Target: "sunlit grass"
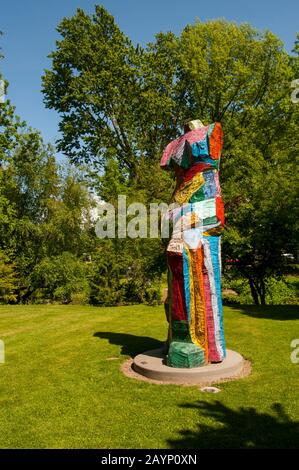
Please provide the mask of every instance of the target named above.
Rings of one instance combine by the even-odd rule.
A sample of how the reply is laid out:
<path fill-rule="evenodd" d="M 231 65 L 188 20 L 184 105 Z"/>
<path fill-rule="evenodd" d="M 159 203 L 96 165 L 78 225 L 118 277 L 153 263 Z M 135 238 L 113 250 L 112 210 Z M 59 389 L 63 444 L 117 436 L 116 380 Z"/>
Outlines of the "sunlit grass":
<path fill-rule="evenodd" d="M 152 384 L 128 378 L 121 373 L 120 366 L 129 356 L 159 345 L 166 337 L 166 323 L 162 307 L 135 306 L 108 308 L 73 306 L 0 306 L 0 337 L 5 343 L 6 362 L 0 365 L 0 447 L 25 448 L 137 448 L 202 447 L 299 447 L 298 417 L 299 413 L 299 364 L 293 364 L 290 359 L 292 339 L 299 338 L 299 313 L 294 306 L 258 308 L 252 307 L 225 308 L 225 329 L 228 347 L 241 353 L 252 361 L 253 371 L 249 377 L 220 385 L 221 392 L 214 395 L 201 392 L 198 387 L 186 387 Z"/>

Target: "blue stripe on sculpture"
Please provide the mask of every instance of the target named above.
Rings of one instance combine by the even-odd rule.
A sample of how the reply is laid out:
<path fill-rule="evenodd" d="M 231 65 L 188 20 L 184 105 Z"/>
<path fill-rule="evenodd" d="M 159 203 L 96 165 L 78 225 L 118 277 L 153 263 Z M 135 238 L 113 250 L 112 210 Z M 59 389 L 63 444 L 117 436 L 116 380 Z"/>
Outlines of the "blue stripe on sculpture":
<path fill-rule="evenodd" d="M 215 179 L 215 175 L 214 171 L 205 171 L 203 174 L 205 181 L 205 183 L 203 187 L 205 197 L 208 198 L 212 198 L 216 196 L 217 189 Z"/>
<path fill-rule="evenodd" d="M 188 320 L 190 323 L 190 282 L 189 267 L 189 263 L 188 254 L 184 246 L 183 251 L 183 267 L 184 285 L 185 297 L 187 312 Z"/>
<path fill-rule="evenodd" d="M 220 326 L 220 330 L 222 346 L 224 353 L 224 358 L 226 349 L 224 336 L 223 325 L 222 301 L 221 294 L 221 276 L 219 262 L 220 237 L 216 237 L 210 236 L 209 239 L 211 254 L 212 263 L 214 274 L 215 284 L 217 296 L 218 310 L 219 314 Z"/>

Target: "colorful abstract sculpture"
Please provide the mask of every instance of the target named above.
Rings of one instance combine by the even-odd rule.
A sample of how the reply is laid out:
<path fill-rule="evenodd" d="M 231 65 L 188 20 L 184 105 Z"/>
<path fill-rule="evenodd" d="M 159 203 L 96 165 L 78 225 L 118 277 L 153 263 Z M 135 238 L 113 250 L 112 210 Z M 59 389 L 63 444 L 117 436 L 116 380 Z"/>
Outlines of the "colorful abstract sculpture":
<path fill-rule="evenodd" d="M 198 120 L 188 122 L 185 126 L 185 133 L 177 139 L 169 143 L 164 152 L 160 164 L 163 169 L 173 169 L 176 175 L 177 184 L 171 199 L 174 207 L 167 212 L 166 219 L 170 220 L 172 229 L 171 237 L 167 249 L 168 273 L 168 298 L 165 304 L 169 325 L 167 365 L 174 367 L 197 367 L 209 363 L 220 362 L 225 358 L 226 352 L 223 328 L 221 290 L 221 263 L 220 240 L 224 225 L 224 206 L 221 198 L 218 173 L 223 141 L 223 134 L 220 122 L 205 126 Z"/>

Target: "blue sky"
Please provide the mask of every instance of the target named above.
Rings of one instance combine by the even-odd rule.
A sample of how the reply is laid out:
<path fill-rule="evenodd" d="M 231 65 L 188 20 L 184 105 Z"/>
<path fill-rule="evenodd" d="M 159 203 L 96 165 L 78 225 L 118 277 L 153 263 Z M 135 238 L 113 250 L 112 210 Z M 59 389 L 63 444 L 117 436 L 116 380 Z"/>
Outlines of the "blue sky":
<path fill-rule="evenodd" d="M 53 143 L 58 136 L 58 114 L 53 110 L 49 110 L 44 107 L 40 90 L 43 70 L 51 65 L 47 56 L 55 47 L 55 40 L 59 39 L 55 28 L 63 17 L 74 15 L 77 6 L 92 14 L 96 3 L 102 4 L 115 18 L 118 25 L 135 43 L 145 44 L 153 40 L 155 34 L 160 31 L 172 31 L 179 34 L 186 24 L 194 22 L 195 18 L 202 20 L 217 18 L 224 18 L 238 22 L 248 22 L 260 29 L 270 29 L 284 41 L 287 50 L 291 51 L 298 31 L 299 2 L 294 0 L 279 1 L 275 0 L 233 0 L 225 1 L 215 0 L 211 1 L 193 0 L 103 0 L 98 2 L 93 0 L 0 0 L 0 29 L 4 34 L 0 42 L 5 59 L 0 62 L 0 71 L 10 83 L 8 96 L 17 109 L 17 113 L 32 126 L 40 130 L 46 140 Z"/>

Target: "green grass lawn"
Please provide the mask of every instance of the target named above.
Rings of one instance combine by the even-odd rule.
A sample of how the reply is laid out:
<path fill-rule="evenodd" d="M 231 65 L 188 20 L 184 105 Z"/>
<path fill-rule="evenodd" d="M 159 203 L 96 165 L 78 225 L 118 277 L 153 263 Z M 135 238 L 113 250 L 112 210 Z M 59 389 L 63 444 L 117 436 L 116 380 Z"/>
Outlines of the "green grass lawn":
<path fill-rule="evenodd" d="M 228 347 L 239 352 L 252 361 L 253 369 L 249 377 L 219 385 L 221 392 L 217 394 L 202 393 L 197 386 L 158 385 L 128 378 L 120 372 L 120 366 L 127 358 L 145 350 L 159 346 L 166 335 L 166 324 L 162 307 L 135 306 L 108 308 L 73 306 L 0 306 L 0 339 L 5 341 L 6 361 L 0 367 L 0 448 L 200 448 L 251 447 L 299 447 L 299 365 L 291 362 L 291 341 L 299 336 L 299 313 L 295 306 L 258 308 L 252 307 L 225 308 L 225 330 Z"/>

